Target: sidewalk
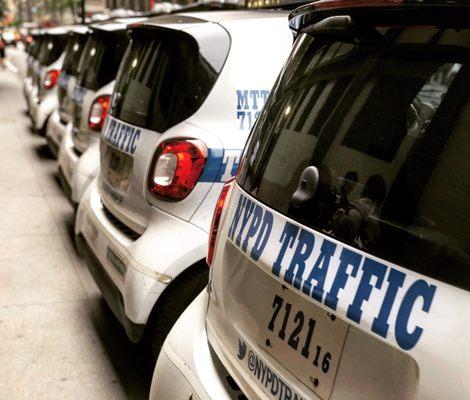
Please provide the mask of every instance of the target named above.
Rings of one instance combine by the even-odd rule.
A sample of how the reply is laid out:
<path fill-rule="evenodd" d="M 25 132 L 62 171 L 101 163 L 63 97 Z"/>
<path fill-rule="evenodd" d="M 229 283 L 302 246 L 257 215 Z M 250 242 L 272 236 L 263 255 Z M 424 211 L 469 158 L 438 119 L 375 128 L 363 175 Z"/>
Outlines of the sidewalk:
<path fill-rule="evenodd" d="M 55 175 L 57 166 L 56 161 L 50 158 L 44 139 L 31 133 L 29 119 L 26 115 L 20 76 L 22 72 L 21 55 L 14 50 L 8 53 L 14 67 L 0 70 L 0 326 L 0 399 L 99 399 L 146 398 L 152 368 L 143 347 L 130 344 L 103 301 L 86 268 L 76 254 L 72 243 L 73 233 L 73 210 L 61 192 Z"/>

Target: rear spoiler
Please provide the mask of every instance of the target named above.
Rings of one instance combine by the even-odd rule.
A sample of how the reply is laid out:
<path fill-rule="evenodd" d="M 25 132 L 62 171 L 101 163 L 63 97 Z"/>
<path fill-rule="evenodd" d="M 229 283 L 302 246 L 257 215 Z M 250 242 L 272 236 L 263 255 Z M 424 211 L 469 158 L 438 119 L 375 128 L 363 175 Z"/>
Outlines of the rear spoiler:
<path fill-rule="evenodd" d="M 321 21 L 331 17 L 350 17 L 356 25 L 364 27 L 369 26 L 410 26 L 414 25 L 427 26 L 434 26 L 438 28 L 446 28 L 461 29 L 470 27 L 470 3 L 451 3 L 425 2 L 417 3 L 413 1 L 358 1 L 353 5 L 349 2 L 337 2 L 334 8 L 330 2 L 322 1 L 305 5 L 294 10 L 289 16 L 289 26 L 295 37 L 304 32 L 317 30 L 312 27 Z"/>

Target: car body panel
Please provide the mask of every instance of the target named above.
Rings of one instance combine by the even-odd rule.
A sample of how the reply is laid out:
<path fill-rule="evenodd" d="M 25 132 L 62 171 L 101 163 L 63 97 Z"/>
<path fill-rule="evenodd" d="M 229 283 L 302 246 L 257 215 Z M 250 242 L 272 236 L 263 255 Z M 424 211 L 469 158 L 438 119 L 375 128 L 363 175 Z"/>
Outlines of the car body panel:
<path fill-rule="evenodd" d="M 91 106 L 96 98 L 103 95 L 111 95 L 114 85 L 114 80 L 97 91 L 88 90 L 80 87 L 75 89 L 73 102 L 79 103 L 81 112 L 80 119 L 80 129 L 78 129 L 71 124 L 67 129 L 60 148 L 58 157 L 59 167 L 63 173 L 71 192 L 71 200 L 73 204 L 78 204 L 86 189 L 91 182 L 99 174 L 99 133 L 90 131 L 88 127 L 88 118 Z"/>
<path fill-rule="evenodd" d="M 234 14 L 221 12 L 214 13 L 221 26 L 231 36 L 231 47 L 223 68 L 205 102 L 191 117 L 161 133 L 128 124 L 114 117 L 109 117 L 102 134 L 102 158 L 109 148 L 125 153 L 133 160 L 132 179 L 118 190 L 109 183 L 110 178 L 102 167 L 98 183 L 93 183 L 80 204 L 75 233 L 79 236 L 84 236 L 93 253 L 100 259 L 102 268 L 113 280 L 123 297 L 127 316 L 135 322 L 146 323 L 162 289 L 160 280 L 155 279 L 158 290 L 153 291 L 146 285 L 130 287 L 127 276 L 116 276 L 115 268 L 103 256 L 105 246 L 116 247 L 116 242 L 121 242 L 118 252 L 128 271 L 142 268 L 163 275 L 167 285 L 186 269 L 196 264 L 201 265 L 207 250 L 207 238 L 213 206 L 220 191 L 223 181 L 235 173 L 243 146 L 249 132 L 247 112 L 253 113 L 252 124 L 265 99 L 255 104 L 250 102 L 250 90 L 255 99 L 259 98 L 261 91 L 268 92 L 291 46 L 291 34 L 286 28 L 286 13 L 272 13 L 250 18 L 244 13 Z M 175 138 L 197 138 L 205 143 L 209 151 L 209 158 L 199 182 L 187 198 L 176 203 L 157 199 L 147 191 L 148 170 L 158 143 Z M 94 236 L 106 237 L 106 243 L 94 244 L 85 226 L 88 219 L 95 222 Z M 138 132 L 138 138 L 133 143 L 134 151 L 122 150 L 126 145 L 123 140 L 128 137 L 121 132 Z M 194 15 L 192 28 L 182 22 L 183 27 L 189 31 L 199 25 L 214 22 L 200 22 L 199 13 Z M 228 28 L 221 21 L 226 17 L 231 21 Z M 240 112 L 247 117 L 242 124 Z M 254 59 L 259 68 L 253 70 Z M 265 45 L 276 42 L 275 47 Z M 131 306 L 130 301 L 140 301 Z M 153 23 L 161 25 L 156 18 Z"/>
<path fill-rule="evenodd" d="M 180 384 L 190 397 L 224 399 L 231 396 L 211 396 L 202 385 L 208 380 L 216 386 L 225 379 L 240 389 L 240 398 L 279 399 L 467 399 L 470 391 L 465 372 L 470 364 L 468 335 L 470 291 L 468 276 L 468 223 L 469 217 L 467 160 L 469 99 L 467 62 L 469 53 L 468 4 L 377 2 L 324 1 L 302 7 L 292 13 L 291 23 L 298 40 L 250 137 L 235 181 L 227 184 L 211 239 L 214 244 L 205 321 L 206 345 L 196 341 L 178 350 L 175 345 L 186 328 L 202 325 L 184 314 L 166 340 L 164 354 L 158 362 L 151 393 L 154 399 Z M 203 367 L 194 360 L 201 347 L 212 349 L 210 367 Z M 227 373 L 200 378 L 198 374 L 220 362 Z"/>

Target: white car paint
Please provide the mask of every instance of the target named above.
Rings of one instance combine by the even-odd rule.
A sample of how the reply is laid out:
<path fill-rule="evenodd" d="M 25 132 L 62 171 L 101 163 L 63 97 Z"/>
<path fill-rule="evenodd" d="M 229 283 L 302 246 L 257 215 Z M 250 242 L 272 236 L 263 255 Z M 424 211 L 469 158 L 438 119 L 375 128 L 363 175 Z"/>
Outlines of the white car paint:
<path fill-rule="evenodd" d="M 405 255 L 404 246 L 415 259 L 404 266 L 378 256 L 374 247 L 342 239 L 334 229 L 311 229 L 307 211 L 315 212 L 315 188 L 304 211 L 305 224 L 295 213 L 294 192 L 310 182 L 303 175 L 283 199 L 276 199 L 275 177 L 287 180 L 293 171 L 275 169 L 294 160 L 300 140 L 273 143 L 256 132 L 246 150 L 240 181 L 264 172 L 263 179 L 243 187 L 236 181 L 230 183 L 220 220 L 209 285 L 182 315 L 167 338 L 157 363 L 150 395 L 151 400 L 209 399 L 216 400 L 241 399 L 283 400 L 304 399 L 468 399 L 470 392 L 470 383 L 466 377 L 470 365 L 468 331 L 470 316 L 467 309 L 470 300 L 467 273 L 468 260 L 467 237 L 460 244 L 455 237 L 465 223 L 444 225 L 450 218 L 468 217 L 468 172 L 462 173 L 460 160 L 466 159 L 469 94 L 465 92 L 466 99 L 459 106 L 456 120 L 446 119 L 446 127 L 454 125 L 438 161 L 432 164 L 431 193 L 415 200 L 434 223 L 416 222 L 422 215 L 417 212 L 407 227 L 371 211 L 368 217 L 397 236 L 404 231 L 410 235 L 379 243 L 388 249 L 390 258 Z M 341 136 L 331 143 L 324 157 L 329 160 L 331 169 L 344 163 L 347 169 L 356 164 L 369 174 L 376 171 L 377 158 L 369 154 L 370 149 L 358 150 L 343 144 Z M 433 50 L 428 40 L 437 29 L 425 18 L 398 31 L 393 45 L 421 44 L 424 52 Z M 330 72 L 323 66 L 335 58 L 308 53 L 311 58 L 299 59 L 296 54 L 306 42 L 315 43 L 316 38 L 302 32 L 283 72 L 313 60 L 317 63 L 319 79 Z M 443 36 L 433 46 L 457 42 L 458 53 L 470 50 L 463 30 L 457 30 L 443 22 L 439 27 Z M 414 170 L 401 169 L 404 159 L 416 161 L 423 154 L 405 149 L 400 160 L 380 161 L 394 171 L 413 175 Z M 349 47 L 349 41 L 334 40 L 326 50 L 343 55 L 341 46 Z M 335 11 L 340 2 L 321 2 L 329 14 L 348 15 L 346 10 Z M 273 115 L 262 115 L 270 122 L 291 112 L 291 107 L 283 107 Z M 444 91 L 460 93 L 460 86 L 450 79 Z M 430 255 L 404 241 L 428 248 Z M 420 260 L 438 265 L 427 270 Z M 436 114 L 447 110 L 436 101 Z M 315 11 L 315 4 L 303 9 L 304 13 Z M 365 1 L 363 14 L 355 10 L 362 17 L 368 14 Z M 426 78 L 435 79 L 436 68 Z M 441 217 L 441 208 L 452 210 Z M 274 126 L 269 139 L 279 132 Z M 257 199 L 264 190 L 264 203 Z M 457 77 L 464 75 L 458 64 Z M 380 7 L 377 2 L 371 1 L 369 6 Z M 305 105 L 299 97 L 300 110 Z M 311 334 L 306 334 L 307 320 Z M 267 199 L 275 204 L 267 207 Z"/>
<path fill-rule="evenodd" d="M 34 73 L 38 78 L 37 82 L 33 78 L 31 85 L 31 89 L 27 86 L 29 93 L 28 100 L 30 116 L 32 120 L 33 126 L 36 131 L 43 131 L 46 127 L 47 120 L 58 107 L 57 84 L 51 89 L 43 89 L 44 82 L 48 72 L 54 70 L 60 70 L 65 56 L 64 50 L 59 57 L 59 58 L 49 65 L 45 66 L 40 65 L 38 60 L 34 60 L 33 65 Z M 62 27 L 57 27 L 46 30 L 45 33 L 51 35 L 65 35 L 71 28 L 67 26 Z"/>
<path fill-rule="evenodd" d="M 225 179 L 236 171 L 242 149 L 249 132 L 248 113 L 253 122 L 264 101 L 261 91 L 269 91 L 289 52 L 293 37 L 288 29 L 286 12 L 225 12 L 216 12 L 180 14 L 185 18 L 193 18 L 191 24 L 186 24 L 184 18 L 180 24 L 171 19 L 155 19 L 148 22 L 166 28 L 190 32 L 198 25 L 215 24 L 229 33 L 231 41 L 230 49 L 223 68 L 213 88 L 201 107 L 187 119 L 164 132 L 155 132 L 139 127 L 135 127 L 109 116 L 106 129 L 102 130 L 102 146 L 111 146 L 116 134 L 111 126 L 122 125 L 139 131 L 139 138 L 133 158 L 135 164 L 129 191 L 126 195 L 110 189 L 103 175 L 103 165 L 99 177 L 90 185 L 79 206 L 75 229 L 76 235 L 83 237 L 90 251 L 117 291 L 110 302 L 119 302 L 121 296 L 124 313 L 118 316 L 124 324 L 145 327 L 158 299 L 171 282 L 187 269 L 204 261 L 213 207 Z M 204 142 L 211 153 L 205 171 L 213 176 L 205 181 L 201 178 L 191 193 L 184 200 L 171 202 L 157 199 L 147 191 L 147 174 L 156 148 L 162 141 L 172 138 L 196 138 Z M 140 340 L 140 334 L 134 335 L 131 328 L 126 330 L 131 340 Z M 250 92 L 259 102 L 255 105 L 250 97 Z"/>
<path fill-rule="evenodd" d="M 95 91 L 81 87 L 76 82 L 73 88 L 74 92 L 72 101 L 78 102 L 81 106 L 80 126 L 75 128 L 79 135 L 75 135 L 73 126 L 68 126 L 64 134 L 59 150 L 58 158 L 60 174 L 64 188 L 72 204 L 77 205 L 91 181 L 99 174 L 99 132 L 92 131 L 88 126 L 88 120 L 90 111 L 94 101 L 100 96 L 111 95 L 113 91 L 115 80 L 112 81 Z M 140 16 L 139 18 L 126 18 L 118 19 L 108 22 L 99 23 L 90 25 L 91 29 L 107 31 L 123 31 L 130 24 L 145 20 Z"/>
<path fill-rule="evenodd" d="M 77 77 L 72 75 L 67 75 L 62 72 L 59 78 L 57 85 L 59 91 L 61 87 L 65 92 L 63 102 L 64 102 L 62 111 L 60 111 L 60 103 L 58 106 L 53 112 L 47 122 L 46 137 L 48 141 L 49 147 L 53 154 L 57 157 L 60 146 L 67 130 L 72 130 L 71 117 L 71 101 L 77 80 Z M 81 35 L 85 35 L 88 31 L 88 26 L 75 26 L 69 32 Z"/>
<path fill-rule="evenodd" d="M 77 205 L 91 181 L 99 174 L 99 134 L 92 132 L 88 134 L 88 143 L 80 149 L 82 152 L 77 151 L 76 144 L 73 139 L 73 125 L 70 121 L 67 126 L 59 148 L 58 159 L 59 168 L 70 190 L 71 202 Z M 82 89 L 84 93 L 83 100 L 81 123 L 80 129 L 88 132 L 88 116 L 91 107 L 95 99 L 102 95 L 111 95 L 115 80 L 96 91 Z"/>

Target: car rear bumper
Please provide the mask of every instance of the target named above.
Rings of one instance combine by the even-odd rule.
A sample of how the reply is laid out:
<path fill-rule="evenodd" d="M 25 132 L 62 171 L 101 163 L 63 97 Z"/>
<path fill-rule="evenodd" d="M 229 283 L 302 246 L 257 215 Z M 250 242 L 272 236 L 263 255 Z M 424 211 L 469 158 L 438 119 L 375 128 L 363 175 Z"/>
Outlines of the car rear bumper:
<path fill-rule="evenodd" d="M 32 89 L 32 79 L 30 78 L 25 78 L 23 82 L 23 94 L 25 98 L 26 103 L 27 103 L 28 111 L 29 113 L 29 107 L 30 105 L 29 100 Z"/>
<path fill-rule="evenodd" d="M 70 201 L 75 205 L 79 203 L 88 186 L 97 175 L 99 170 L 99 145 L 98 141 L 94 142 L 85 152 L 80 154 L 75 148 L 72 139 L 72 131 L 70 123 L 65 130 L 64 136 L 60 145 L 58 156 L 59 172 L 62 176 L 63 185 L 62 186 L 65 193 L 70 192 Z"/>
<path fill-rule="evenodd" d="M 135 342 L 139 341 L 143 334 L 145 326 L 144 324 L 135 323 L 125 316 L 124 303 L 123 298 L 119 290 L 105 270 L 95 255 L 82 235 L 77 235 L 76 242 L 80 253 L 84 258 L 89 270 L 107 303 L 120 322 L 124 327 L 129 338 Z"/>
<path fill-rule="evenodd" d="M 193 302 L 181 316 L 172 329 L 166 340 L 158 358 L 152 381 L 149 400 L 174 400 L 203 399 L 219 400 L 242 399 L 246 398 L 220 362 L 208 343 L 205 327 L 205 315 L 207 308 L 208 292 L 206 288 Z"/>
<path fill-rule="evenodd" d="M 207 242 L 207 234 L 189 223 L 168 215 L 158 210 L 153 211 L 158 224 L 149 225 L 142 235 L 132 231 L 123 224 L 103 205 L 98 188 L 98 179 L 95 179 L 87 190 L 80 203 L 75 228 L 76 235 L 83 237 L 98 266 L 111 280 L 116 290 L 108 290 L 107 301 L 114 312 L 123 324 L 131 340 L 139 340 L 128 327 L 129 323 L 140 325 L 145 325 L 159 297 L 176 275 L 188 267 L 194 264 L 193 259 L 198 261 L 204 258 Z M 187 254 L 185 235 L 191 236 L 192 242 L 201 248 Z M 116 302 L 122 305 L 123 313 L 112 306 Z"/>
<path fill-rule="evenodd" d="M 155 304 L 158 297 L 168 284 L 157 280 L 156 274 L 145 274 L 139 271 L 138 262 L 129 250 L 132 244 L 133 240 L 110 223 L 101 202 L 97 188 L 97 180 L 94 180 L 82 199 L 78 211 L 76 223 L 76 235 L 82 238 L 86 249 L 85 254 L 86 263 L 90 271 L 112 311 L 124 327 L 129 338 L 136 343 L 141 339 L 146 321 L 142 314 L 143 309 L 151 308 L 149 303 Z"/>
<path fill-rule="evenodd" d="M 78 203 L 73 201 L 72 194 L 72 188 L 74 172 L 79 159 L 79 155 L 74 149 L 71 134 L 71 132 L 66 132 L 61 143 L 58 155 L 59 175 L 64 193 L 68 196 L 69 200 L 73 203 Z"/>
<path fill-rule="evenodd" d="M 57 157 L 62 140 L 65 134 L 65 130 L 67 129 L 68 125 L 64 124 L 61 122 L 58 110 L 55 110 L 52 114 L 48 121 L 46 135 L 47 142 L 50 149 L 56 158 Z"/>
<path fill-rule="evenodd" d="M 46 93 L 41 101 L 37 94 L 37 90 L 33 89 L 31 92 L 29 104 L 30 104 L 30 114 L 33 124 L 34 129 L 38 132 L 41 132 L 46 126 L 47 120 L 51 115 L 58 107 L 58 103 L 57 96 L 55 92 Z"/>
<path fill-rule="evenodd" d="M 38 99 L 36 94 L 34 93 L 37 92 L 33 89 L 30 93 L 29 98 L 29 111 L 33 126 L 34 129 L 37 129 L 38 109 L 39 109 Z"/>

